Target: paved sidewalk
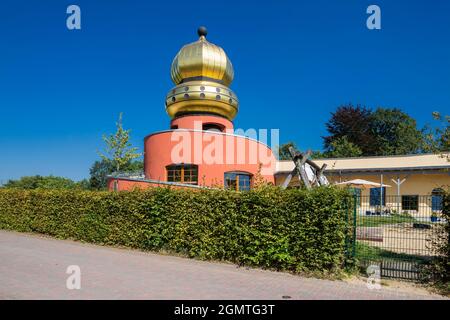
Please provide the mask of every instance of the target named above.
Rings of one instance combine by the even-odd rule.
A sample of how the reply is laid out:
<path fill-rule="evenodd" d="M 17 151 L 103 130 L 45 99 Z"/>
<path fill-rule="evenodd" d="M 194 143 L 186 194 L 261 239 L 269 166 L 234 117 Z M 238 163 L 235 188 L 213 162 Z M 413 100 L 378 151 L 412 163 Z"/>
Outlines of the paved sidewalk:
<path fill-rule="evenodd" d="M 0 230 L 0 299 L 280 299 L 284 296 L 289 296 L 293 299 L 435 299 L 443 297 L 421 293 L 413 293 L 385 288 L 378 290 L 369 290 L 364 283 L 352 283 L 306 278 L 283 273 L 251 269 L 239 268 L 231 264 L 207 262 L 130 250 L 90 245 L 66 240 L 58 240 L 36 235 L 24 234 Z M 69 265 L 78 265 L 81 269 L 81 290 L 67 290 L 66 285 L 66 270 Z"/>

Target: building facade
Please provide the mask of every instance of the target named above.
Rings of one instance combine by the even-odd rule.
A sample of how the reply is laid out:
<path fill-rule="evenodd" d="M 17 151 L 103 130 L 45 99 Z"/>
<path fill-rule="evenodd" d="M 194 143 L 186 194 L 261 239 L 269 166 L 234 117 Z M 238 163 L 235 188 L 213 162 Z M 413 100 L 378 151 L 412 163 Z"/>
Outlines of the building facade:
<path fill-rule="evenodd" d="M 379 183 L 388 186 L 381 188 L 362 188 L 359 192 L 362 200 L 361 207 L 374 211 L 380 205 L 386 208 L 391 208 L 397 212 L 419 213 L 419 208 L 426 212 L 440 211 L 441 204 L 439 200 L 441 192 L 450 186 L 450 162 L 447 155 L 427 154 L 413 155 L 378 157 L 342 158 L 332 159 L 321 159 L 314 161 L 320 166 L 327 164 L 325 174 L 331 183 L 338 183 L 355 179 L 361 179 Z M 294 166 L 293 161 L 278 161 L 276 168 L 275 179 L 277 185 L 281 185 Z M 298 179 L 291 180 L 291 186 L 299 185 Z"/>
<path fill-rule="evenodd" d="M 168 93 L 165 101 L 166 111 L 170 119 L 170 124 L 167 130 L 150 134 L 144 138 L 144 173 L 139 175 L 121 174 L 113 174 L 108 179 L 108 189 L 113 190 L 130 190 L 134 188 L 147 188 L 157 186 L 167 186 L 189 188 L 214 187 L 247 190 L 251 188 L 257 176 L 269 183 L 281 185 L 294 167 L 293 161 L 277 161 L 271 149 L 262 142 L 244 136 L 235 134 L 233 120 L 238 113 L 239 103 L 237 96 L 230 87 L 234 77 L 234 70 L 230 60 L 222 48 L 213 44 L 206 40 L 207 30 L 202 27 L 198 29 L 199 40 L 182 47 L 173 60 L 171 68 L 171 77 L 175 85 Z M 379 203 L 385 206 L 394 206 L 401 210 L 413 211 L 422 206 L 436 207 L 433 201 L 422 204 L 419 196 L 437 194 L 439 190 L 450 184 L 450 162 L 444 157 L 437 155 L 409 155 L 405 156 L 329 159 L 315 160 L 319 167 L 326 163 L 325 175 L 331 183 L 358 178 L 390 185 L 392 187 L 365 189 L 361 190 L 362 199 L 367 199 L 367 206 L 375 206 Z M 299 185 L 299 180 L 294 177 L 289 186 Z"/>
<path fill-rule="evenodd" d="M 171 77 L 175 85 L 168 93 L 165 101 L 166 111 L 171 120 L 168 130 L 153 133 L 144 138 L 144 174 L 140 176 L 132 176 L 125 174 L 115 174 L 108 178 L 108 186 L 110 190 L 129 190 L 136 187 L 143 188 L 162 185 L 170 185 L 176 187 L 224 187 L 239 190 L 246 190 L 250 189 L 257 175 L 269 183 L 274 183 L 276 160 L 270 148 L 257 140 L 234 134 L 233 120 L 238 112 L 239 103 L 236 95 L 230 88 L 234 75 L 232 63 L 222 48 L 213 44 L 206 40 L 207 30 L 202 27 L 198 29 L 199 40 L 182 47 L 175 57 L 171 67 Z"/>

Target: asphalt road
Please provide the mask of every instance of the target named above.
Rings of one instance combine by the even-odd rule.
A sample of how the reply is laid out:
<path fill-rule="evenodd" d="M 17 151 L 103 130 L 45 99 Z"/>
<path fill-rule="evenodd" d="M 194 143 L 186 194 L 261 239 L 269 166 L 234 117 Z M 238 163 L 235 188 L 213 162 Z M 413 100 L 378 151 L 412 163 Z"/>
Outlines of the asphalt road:
<path fill-rule="evenodd" d="M 294 299 L 434 299 L 442 297 L 422 292 L 414 292 L 390 288 L 368 289 L 365 283 L 352 283 L 306 278 L 285 273 L 239 268 L 232 264 L 208 262 L 131 250 L 97 246 L 66 240 L 58 240 L 36 235 L 24 234 L 0 230 L 0 299 L 283 299 L 283 295 Z M 69 290 L 66 285 L 67 279 L 72 275 L 65 272 L 70 265 L 79 266 L 81 274 L 80 281 L 81 288 Z"/>

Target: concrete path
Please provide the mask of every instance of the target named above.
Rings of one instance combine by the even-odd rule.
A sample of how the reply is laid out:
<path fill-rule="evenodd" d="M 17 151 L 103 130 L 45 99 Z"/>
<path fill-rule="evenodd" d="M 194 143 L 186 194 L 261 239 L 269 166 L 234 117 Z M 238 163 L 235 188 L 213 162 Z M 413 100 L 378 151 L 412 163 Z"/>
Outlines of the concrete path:
<path fill-rule="evenodd" d="M 24 234 L 0 230 L 0 299 L 281 299 L 285 296 L 289 296 L 293 299 L 435 299 L 443 297 L 422 292 L 408 292 L 386 288 L 369 290 L 364 283 L 352 283 L 305 278 L 284 273 L 242 268 L 238 268 L 233 264 L 207 262 L 130 250 L 98 246 L 65 240 L 58 240 L 36 235 Z M 65 282 L 69 276 L 66 271 L 69 265 L 78 265 L 81 271 L 81 290 L 68 290 Z"/>

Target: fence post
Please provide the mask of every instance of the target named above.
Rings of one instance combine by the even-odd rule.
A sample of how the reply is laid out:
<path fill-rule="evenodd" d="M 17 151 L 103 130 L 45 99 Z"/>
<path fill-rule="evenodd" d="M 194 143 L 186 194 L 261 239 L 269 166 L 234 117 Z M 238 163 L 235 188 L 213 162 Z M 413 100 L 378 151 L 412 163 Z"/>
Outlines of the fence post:
<path fill-rule="evenodd" d="M 352 257 L 354 260 L 356 253 L 356 235 L 357 221 L 356 217 L 357 213 L 357 197 L 356 193 L 353 197 L 353 230 L 352 253 Z"/>

